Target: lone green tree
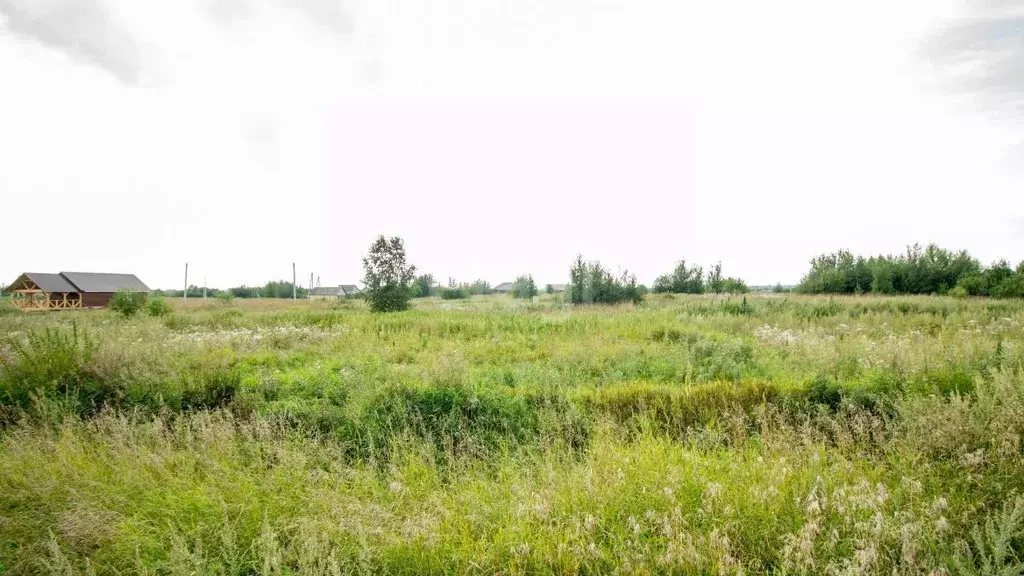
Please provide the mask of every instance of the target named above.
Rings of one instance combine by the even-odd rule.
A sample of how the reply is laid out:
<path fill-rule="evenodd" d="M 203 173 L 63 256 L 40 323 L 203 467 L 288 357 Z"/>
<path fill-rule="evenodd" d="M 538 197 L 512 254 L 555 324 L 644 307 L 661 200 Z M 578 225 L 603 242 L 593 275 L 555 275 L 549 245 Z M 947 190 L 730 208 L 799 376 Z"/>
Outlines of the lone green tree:
<path fill-rule="evenodd" d="M 373 312 L 393 312 L 407 309 L 413 292 L 412 283 L 415 277 L 415 266 L 407 264 L 403 240 L 398 236 L 388 239 L 381 235 L 372 243 L 368 255 L 362 259 L 365 271 L 364 282 L 366 287 L 364 292 Z"/>

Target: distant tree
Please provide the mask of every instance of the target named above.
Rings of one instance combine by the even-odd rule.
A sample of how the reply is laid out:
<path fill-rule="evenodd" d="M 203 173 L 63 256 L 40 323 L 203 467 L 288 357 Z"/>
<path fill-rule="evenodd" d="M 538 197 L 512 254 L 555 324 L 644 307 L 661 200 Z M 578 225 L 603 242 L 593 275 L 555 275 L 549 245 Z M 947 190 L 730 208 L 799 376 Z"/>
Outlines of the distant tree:
<path fill-rule="evenodd" d="M 654 293 L 682 293 L 699 294 L 705 291 L 703 270 L 700 266 L 688 267 L 685 260 L 680 260 L 670 274 L 662 275 L 656 279 L 653 289 Z M 721 282 L 721 272 L 720 267 L 717 271 L 718 276 L 717 281 Z"/>
<path fill-rule="evenodd" d="M 238 298 L 254 298 L 263 296 L 260 289 L 256 287 L 250 287 L 243 285 L 236 287 L 230 288 L 227 292 Z"/>
<path fill-rule="evenodd" d="M 647 289 L 643 286 L 637 284 L 635 276 L 626 271 L 619 277 L 614 276 L 597 262 L 585 262 L 581 256 L 577 256 L 570 270 L 570 283 L 567 289 L 568 301 L 573 304 L 612 303 L 628 302 L 638 303 L 642 300 Z"/>
<path fill-rule="evenodd" d="M 569 302 L 576 304 L 583 303 L 585 294 L 586 280 L 588 267 L 587 263 L 583 260 L 582 255 L 578 255 L 571 267 L 570 274 L 570 283 L 567 289 Z"/>
<path fill-rule="evenodd" d="M 1024 298 L 1024 275 L 1018 274 L 1013 274 L 1001 280 L 998 284 L 991 288 L 990 295 L 999 298 Z"/>
<path fill-rule="evenodd" d="M 974 273 L 963 276 L 957 283 L 956 288 L 960 288 L 967 296 L 983 296 L 988 295 L 988 288 L 984 277 L 978 273 Z"/>
<path fill-rule="evenodd" d="M 431 274 L 424 274 L 417 277 L 414 282 L 414 295 L 417 297 L 426 297 L 431 295 L 435 291 L 436 282 Z"/>
<path fill-rule="evenodd" d="M 550 284 L 546 284 L 545 288 L 545 292 L 548 294 L 552 294 L 556 291 L 553 285 L 549 283 Z"/>
<path fill-rule="evenodd" d="M 720 281 L 720 290 L 716 293 L 741 294 L 745 294 L 751 291 L 742 279 L 727 277 Z"/>
<path fill-rule="evenodd" d="M 485 280 L 478 279 L 467 287 L 470 294 L 477 295 L 484 295 L 491 294 L 493 291 L 490 283 Z"/>
<path fill-rule="evenodd" d="M 407 310 L 412 294 L 412 283 L 415 277 L 415 267 L 407 264 L 404 244 L 401 238 L 396 236 L 388 239 L 381 235 L 372 243 L 367 256 L 362 259 L 365 272 L 364 281 L 365 287 L 364 292 L 373 312 L 387 312 Z"/>
<path fill-rule="evenodd" d="M 537 295 L 538 291 L 532 275 L 524 275 L 516 278 L 510 293 L 515 298 L 532 298 Z"/>
<path fill-rule="evenodd" d="M 720 262 L 710 268 L 707 275 L 706 287 L 708 292 L 717 294 L 726 292 L 725 288 L 724 279 L 722 275 L 722 266 Z"/>
<path fill-rule="evenodd" d="M 291 281 L 281 280 L 268 282 L 261 290 L 261 296 L 265 298 L 292 298 L 293 294 L 293 285 Z M 295 295 L 299 298 L 304 298 L 308 296 L 308 289 L 300 286 L 295 286 Z"/>
<path fill-rule="evenodd" d="M 952 252 L 931 244 L 925 247 L 915 243 L 902 254 L 864 258 L 844 250 L 812 258 L 810 269 L 796 289 L 801 293 L 840 293 L 851 294 L 872 292 L 878 294 L 946 294 L 956 289 L 956 295 L 975 296 L 1017 297 L 1021 274 L 1005 261 L 999 261 L 984 269 L 967 251 Z"/>
<path fill-rule="evenodd" d="M 1006 260 L 1001 260 L 994 263 L 981 274 L 985 283 L 987 295 L 1002 297 L 1001 294 L 1009 294 L 1000 288 L 1002 285 L 1010 280 L 1015 275 L 1013 270 Z"/>

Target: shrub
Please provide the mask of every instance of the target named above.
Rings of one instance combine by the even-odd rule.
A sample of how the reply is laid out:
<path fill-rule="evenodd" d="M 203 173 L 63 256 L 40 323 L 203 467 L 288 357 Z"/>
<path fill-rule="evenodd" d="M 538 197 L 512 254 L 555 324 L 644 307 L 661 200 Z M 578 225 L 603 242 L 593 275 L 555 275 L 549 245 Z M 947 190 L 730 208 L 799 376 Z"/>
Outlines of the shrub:
<path fill-rule="evenodd" d="M 148 314 L 154 317 L 162 317 L 171 313 L 172 309 L 170 305 L 163 297 L 157 296 L 158 297 L 149 298 L 146 303 L 145 307 Z"/>
<path fill-rule="evenodd" d="M 365 287 L 364 292 L 373 312 L 389 312 L 405 310 L 409 307 L 409 301 L 412 295 L 412 282 L 415 277 L 415 266 L 406 264 L 406 253 L 402 239 L 396 236 L 388 239 L 380 235 L 371 245 L 368 255 L 363 258 L 365 273 L 364 281 Z"/>
<path fill-rule="evenodd" d="M 131 317 L 143 309 L 146 303 L 147 295 L 141 292 L 132 292 L 124 290 L 119 290 L 112 298 L 108 305 L 109 309 L 121 315 L 126 318 Z"/>
<path fill-rule="evenodd" d="M 955 298 L 962 299 L 968 297 L 969 293 L 967 289 L 963 286 L 958 284 L 957 286 L 951 289 L 948 293 L 948 295 Z"/>
<path fill-rule="evenodd" d="M 532 298 L 538 294 L 536 285 L 531 275 L 524 275 L 516 278 L 510 293 L 514 298 Z"/>
<path fill-rule="evenodd" d="M 233 302 L 235 297 L 233 293 L 229 291 L 222 292 L 218 292 L 216 296 L 218 302 L 225 306 L 230 306 Z"/>
<path fill-rule="evenodd" d="M 469 290 L 466 286 L 457 284 L 454 280 L 450 278 L 448 286 L 440 289 L 439 293 L 442 299 L 448 300 L 469 298 L 470 294 Z"/>

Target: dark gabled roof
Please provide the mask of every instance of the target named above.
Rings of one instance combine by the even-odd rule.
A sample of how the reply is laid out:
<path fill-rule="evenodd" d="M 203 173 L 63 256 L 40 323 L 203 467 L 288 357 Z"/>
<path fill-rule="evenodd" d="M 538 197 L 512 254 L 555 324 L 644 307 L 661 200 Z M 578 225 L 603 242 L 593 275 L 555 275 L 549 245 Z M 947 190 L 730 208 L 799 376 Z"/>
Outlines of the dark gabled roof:
<path fill-rule="evenodd" d="M 319 287 L 313 288 L 310 294 L 314 296 L 342 296 L 358 294 L 360 291 L 356 285 L 342 285 L 336 286 Z"/>
<path fill-rule="evenodd" d="M 325 287 L 316 287 L 311 290 L 310 294 L 314 296 L 334 296 L 341 295 L 341 287 L 335 286 L 327 286 Z"/>
<path fill-rule="evenodd" d="M 498 292 L 508 292 L 512 290 L 514 284 L 511 282 L 505 282 L 500 284 L 499 284 L 493 288 L 493 291 Z"/>
<path fill-rule="evenodd" d="M 135 292 L 149 292 L 150 290 L 142 281 L 132 274 L 87 273 L 79 272 L 61 272 L 60 275 L 77 288 L 79 292 L 88 293 L 106 293 L 124 290 Z"/>
<path fill-rule="evenodd" d="M 79 290 L 59 274 L 41 273 L 25 273 L 21 275 L 28 279 L 46 293 L 75 293 Z M 21 276 L 10 286 L 12 287 L 20 281 Z"/>

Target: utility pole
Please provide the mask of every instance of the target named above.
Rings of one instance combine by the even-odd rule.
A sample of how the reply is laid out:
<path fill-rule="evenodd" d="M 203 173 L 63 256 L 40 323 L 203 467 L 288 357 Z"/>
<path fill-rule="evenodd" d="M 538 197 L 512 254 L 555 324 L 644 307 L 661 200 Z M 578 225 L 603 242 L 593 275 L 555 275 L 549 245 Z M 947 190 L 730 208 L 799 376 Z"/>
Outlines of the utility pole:
<path fill-rule="evenodd" d="M 207 279 L 205 275 L 204 276 L 204 280 L 203 299 L 205 300 L 207 297 Z"/>
<path fill-rule="evenodd" d="M 309 291 L 306 298 L 310 298 L 313 290 L 313 273 L 311 272 L 310 274 Z"/>
<path fill-rule="evenodd" d="M 184 304 L 187 300 L 188 278 L 188 264 L 186 261 L 185 266 L 185 276 L 183 296 L 183 302 Z"/>
<path fill-rule="evenodd" d="M 293 300 L 297 299 L 296 274 L 295 264 L 293 261 Z"/>

